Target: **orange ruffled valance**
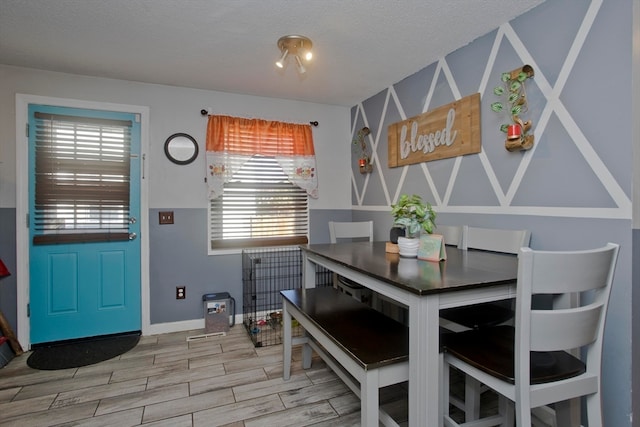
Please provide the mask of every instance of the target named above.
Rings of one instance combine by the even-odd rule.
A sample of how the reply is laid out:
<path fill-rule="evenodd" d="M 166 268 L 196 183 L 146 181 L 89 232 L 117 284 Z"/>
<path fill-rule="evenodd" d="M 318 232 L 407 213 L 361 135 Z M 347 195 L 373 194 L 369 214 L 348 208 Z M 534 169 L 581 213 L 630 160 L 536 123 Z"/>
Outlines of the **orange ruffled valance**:
<path fill-rule="evenodd" d="M 250 119 L 211 115 L 208 122 L 206 151 L 213 151 L 252 156 L 256 154 L 267 156 L 314 156 L 313 136 L 310 125 L 302 125 L 257 119 Z"/>
<path fill-rule="evenodd" d="M 216 115 L 211 115 L 208 122 L 206 144 L 207 180 L 209 188 L 209 199 L 215 199 L 221 195 L 224 186 L 246 161 L 255 155 L 271 156 L 276 159 L 292 183 L 306 190 L 311 197 L 317 198 L 317 173 L 311 126 L 256 119 L 249 119 Z"/>

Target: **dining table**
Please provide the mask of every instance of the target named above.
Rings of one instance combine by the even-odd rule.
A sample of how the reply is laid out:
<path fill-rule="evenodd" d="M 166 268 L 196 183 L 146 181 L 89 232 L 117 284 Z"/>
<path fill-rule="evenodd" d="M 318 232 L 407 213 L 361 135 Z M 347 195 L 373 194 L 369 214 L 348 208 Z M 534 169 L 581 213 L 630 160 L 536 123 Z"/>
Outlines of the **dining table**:
<path fill-rule="evenodd" d="M 386 242 L 352 242 L 332 244 L 309 244 L 300 246 L 303 258 L 303 289 L 315 287 L 317 266 L 326 268 L 408 308 L 409 346 L 408 417 L 409 427 L 442 426 L 442 400 L 440 395 L 439 310 L 454 307 L 516 297 L 517 255 L 475 250 L 464 250 L 451 246 L 446 246 L 446 259 L 439 261 L 428 261 L 416 258 L 404 258 L 395 253 L 386 253 Z"/>

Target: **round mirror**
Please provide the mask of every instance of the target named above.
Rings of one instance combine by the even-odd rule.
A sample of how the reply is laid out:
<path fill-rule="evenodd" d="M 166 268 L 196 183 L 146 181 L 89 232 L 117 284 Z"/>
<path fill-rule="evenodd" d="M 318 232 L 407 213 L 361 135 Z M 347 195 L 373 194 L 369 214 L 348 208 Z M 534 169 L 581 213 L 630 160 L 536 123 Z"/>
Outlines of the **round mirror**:
<path fill-rule="evenodd" d="M 180 165 L 184 165 L 192 163 L 197 158 L 199 150 L 198 145 L 195 139 L 186 133 L 176 133 L 167 138 L 164 146 L 164 150 L 167 157 L 172 162 Z"/>

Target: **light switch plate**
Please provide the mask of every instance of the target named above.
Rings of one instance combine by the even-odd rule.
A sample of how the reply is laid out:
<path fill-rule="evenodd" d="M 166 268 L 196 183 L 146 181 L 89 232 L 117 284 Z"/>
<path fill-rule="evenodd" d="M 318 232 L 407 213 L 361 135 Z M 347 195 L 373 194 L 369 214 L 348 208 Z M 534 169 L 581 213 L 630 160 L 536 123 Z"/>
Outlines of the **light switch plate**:
<path fill-rule="evenodd" d="M 160 211 L 159 214 L 159 224 L 174 224 L 174 212 L 172 211 Z"/>

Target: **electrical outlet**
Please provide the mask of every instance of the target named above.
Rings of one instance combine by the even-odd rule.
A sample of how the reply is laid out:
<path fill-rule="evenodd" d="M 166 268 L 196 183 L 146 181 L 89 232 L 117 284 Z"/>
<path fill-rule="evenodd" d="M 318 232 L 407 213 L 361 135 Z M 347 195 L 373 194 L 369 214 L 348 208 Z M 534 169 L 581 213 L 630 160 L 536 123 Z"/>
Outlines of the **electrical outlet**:
<path fill-rule="evenodd" d="M 186 297 L 186 287 L 184 286 L 177 286 L 176 289 L 176 299 L 185 299 Z"/>
<path fill-rule="evenodd" d="M 174 212 L 172 211 L 160 211 L 159 214 L 159 224 L 174 224 Z"/>

